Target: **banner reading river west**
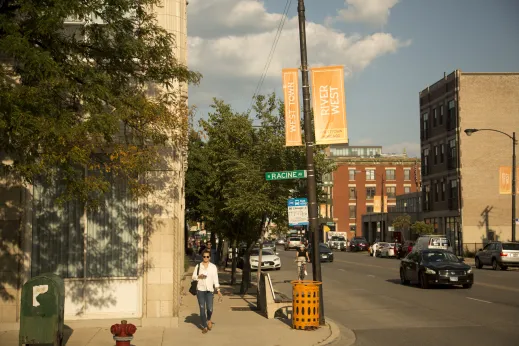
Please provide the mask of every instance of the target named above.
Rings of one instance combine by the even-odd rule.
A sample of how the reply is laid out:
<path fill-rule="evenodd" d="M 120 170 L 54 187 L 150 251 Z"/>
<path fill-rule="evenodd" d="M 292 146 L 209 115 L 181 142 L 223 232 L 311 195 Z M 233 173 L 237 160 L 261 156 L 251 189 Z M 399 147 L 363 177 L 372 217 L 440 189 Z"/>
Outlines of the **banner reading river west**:
<path fill-rule="evenodd" d="M 348 143 L 345 94 L 344 87 L 344 66 L 329 66 L 327 67 L 321 67 L 311 68 L 312 92 L 313 109 L 314 113 L 315 135 L 316 144 L 333 144 Z"/>
<path fill-rule="evenodd" d="M 298 68 L 282 69 L 283 88 L 284 94 L 285 118 L 285 130 L 286 146 L 302 146 L 300 118 L 299 86 L 298 88 Z"/>

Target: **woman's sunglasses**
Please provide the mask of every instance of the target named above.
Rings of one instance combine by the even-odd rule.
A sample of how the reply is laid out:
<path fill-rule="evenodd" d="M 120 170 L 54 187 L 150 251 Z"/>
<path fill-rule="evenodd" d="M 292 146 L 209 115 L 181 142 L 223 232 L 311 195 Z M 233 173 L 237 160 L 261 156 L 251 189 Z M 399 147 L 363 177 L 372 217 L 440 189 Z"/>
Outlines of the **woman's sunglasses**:
<path fill-rule="evenodd" d="M 210 256 L 203 256 L 203 258 L 210 258 Z"/>

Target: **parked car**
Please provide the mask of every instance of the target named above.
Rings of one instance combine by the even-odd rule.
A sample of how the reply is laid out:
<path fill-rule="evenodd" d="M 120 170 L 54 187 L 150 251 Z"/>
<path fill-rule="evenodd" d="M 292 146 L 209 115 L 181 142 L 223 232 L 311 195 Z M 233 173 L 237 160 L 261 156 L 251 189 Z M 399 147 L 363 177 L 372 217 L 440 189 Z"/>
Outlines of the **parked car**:
<path fill-rule="evenodd" d="M 284 245 L 285 243 L 285 239 L 281 238 L 280 238 L 276 240 L 276 244 L 279 245 Z"/>
<path fill-rule="evenodd" d="M 276 252 L 269 249 L 263 249 L 261 253 L 262 255 L 261 269 L 272 269 L 281 270 L 281 261 Z M 251 269 L 257 269 L 259 264 L 259 249 L 252 249 L 250 256 L 250 261 Z"/>
<path fill-rule="evenodd" d="M 263 242 L 263 249 L 269 249 L 273 251 L 274 252 L 276 252 L 276 245 L 274 241 L 270 241 L 268 240 Z"/>
<path fill-rule="evenodd" d="M 409 241 L 404 241 L 404 243 L 403 244 L 399 244 L 397 248 L 397 258 L 400 259 L 406 257 L 408 253 L 410 253 L 412 250 L 414 245 L 414 241 L 411 241 L 407 240 Z"/>
<path fill-rule="evenodd" d="M 378 257 L 396 257 L 396 244 L 394 243 L 386 243 L 376 252 L 379 252 L 380 253 Z"/>
<path fill-rule="evenodd" d="M 418 282 L 421 288 L 426 289 L 433 285 L 461 285 L 465 288 L 471 288 L 474 281 L 474 276 L 471 267 L 458 258 L 455 254 L 450 251 L 441 249 L 429 249 L 425 250 L 415 250 L 408 254 L 405 258 L 401 260 L 400 269 L 400 280 L 402 284 L 406 285 L 412 282 Z"/>
<path fill-rule="evenodd" d="M 485 265 L 491 265 L 494 270 L 498 269 L 505 270 L 509 267 L 519 267 L 519 242 L 491 242 L 477 252 L 475 256 L 475 266 L 480 269 Z"/>
<path fill-rule="evenodd" d="M 350 251 L 367 251 L 369 247 L 369 244 L 365 238 L 361 237 L 355 237 L 351 240 L 350 245 Z"/>
<path fill-rule="evenodd" d="M 342 251 L 346 251 L 347 243 L 347 233 L 345 232 L 328 232 L 329 239 L 327 243 L 327 244 L 332 250 L 335 249 Z"/>
<path fill-rule="evenodd" d="M 333 262 L 334 258 L 334 255 L 332 251 L 329 246 L 325 243 L 321 243 L 319 247 L 320 257 L 321 262 Z M 310 245 L 308 249 L 309 253 L 310 260 L 312 260 L 313 252 L 313 247 Z"/>
<path fill-rule="evenodd" d="M 302 243 L 303 241 L 302 237 L 289 237 L 286 242 L 284 247 L 285 251 L 298 248 Z"/>

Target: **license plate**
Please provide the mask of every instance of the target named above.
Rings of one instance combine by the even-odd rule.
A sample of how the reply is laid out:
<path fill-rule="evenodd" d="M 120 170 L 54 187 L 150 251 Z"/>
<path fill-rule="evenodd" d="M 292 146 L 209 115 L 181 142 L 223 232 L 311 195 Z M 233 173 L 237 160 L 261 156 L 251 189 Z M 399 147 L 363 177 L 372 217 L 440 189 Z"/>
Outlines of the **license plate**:
<path fill-rule="evenodd" d="M 328 256 L 325 255 L 321 255 L 321 258 L 326 258 Z"/>
<path fill-rule="evenodd" d="M 457 282 L 458 281 L 458 277 L 450 277 L 450 281 L 453 282 Z"/>

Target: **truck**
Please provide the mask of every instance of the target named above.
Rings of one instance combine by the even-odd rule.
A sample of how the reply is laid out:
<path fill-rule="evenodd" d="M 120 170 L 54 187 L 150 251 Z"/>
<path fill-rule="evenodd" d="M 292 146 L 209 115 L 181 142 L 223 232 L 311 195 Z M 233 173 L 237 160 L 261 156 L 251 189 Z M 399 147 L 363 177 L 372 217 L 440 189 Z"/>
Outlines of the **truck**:
<path fill-rule="evenodd" d="M 332 250 L 335 249 L 343 251 L 346 251 L 347 245 L 347 232 L 335 232 L 329 231 L 331 232 L 327 232 L 328 238 L 328 245 Z"/>

